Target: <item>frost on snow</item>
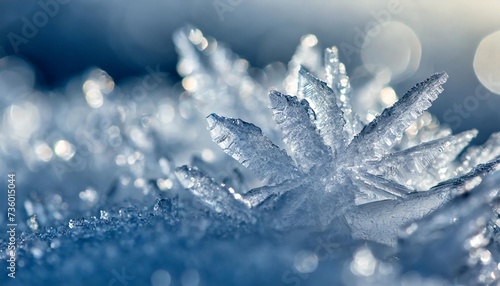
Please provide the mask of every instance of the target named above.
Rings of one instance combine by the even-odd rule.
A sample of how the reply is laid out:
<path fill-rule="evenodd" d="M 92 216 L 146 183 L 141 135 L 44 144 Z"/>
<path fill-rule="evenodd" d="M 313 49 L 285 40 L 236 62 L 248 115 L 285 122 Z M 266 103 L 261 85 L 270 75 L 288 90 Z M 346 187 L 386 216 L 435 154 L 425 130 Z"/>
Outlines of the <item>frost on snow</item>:
<path fill-rule="evenodd" d="M 500 136 L 496 133 L 482 146 L 467 147 L 478 131 L 470 130 L 454 135 L 426 111 L 441 92 L 448 77 L 446 73 L 436 73 L 415 86 L 393 104 L 386 104 L 377 96 L 359 101 L 335 47 L 328 48 L 322 54 L 310 35 L 304 37 L 288 66 L 272 64 L 256 72 L 248 63 L 196 28 L 187 27 L 175 33 L 174 38 L 180 57 L 177 69 L 182 78 L 182 90 L 172 87 L 167 79 L 147 97 L 137 97 L 128 92 L 136 87 L 133 82 L 119 86 L 102 70 L 94 70 L 69 84 L 65 91 L 69 97 L 33 96 L 33 73 L 27 65 L 13 58 L 0 59 L 0 88 L 5 95 L 0 107 L 4 110 L 0 128 L 0 169 L 5 173 L 15 167 L 18 178 L 19 237 L 17 251 L 17 285 L 112 285 L 118 281 L 132 285 L 149 285 L 160 278 L 165 285 L 401 285 L 491 284 L 498 281 L 500 218 L 499 192 Z M 7 239 L 0 239 L 0 259 L 7 259 Z"/>

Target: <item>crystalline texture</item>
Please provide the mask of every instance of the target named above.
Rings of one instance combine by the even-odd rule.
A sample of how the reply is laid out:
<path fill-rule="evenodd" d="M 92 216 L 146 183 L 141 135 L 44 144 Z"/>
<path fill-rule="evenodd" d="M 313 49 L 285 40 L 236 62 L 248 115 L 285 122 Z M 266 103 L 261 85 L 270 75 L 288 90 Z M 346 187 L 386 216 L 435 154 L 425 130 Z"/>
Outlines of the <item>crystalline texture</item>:
<path fill-rule="evenodd" d="M 352 144 L 355 151 L 353 157 L 359 160 L 364 161 L 371 158 L 376 158 L 381 156 L 386 153 L 391 147 L 395 145 L 402 136 L 404 130 L 409 127 L 418 116 L 431 106 L 431 104 L 443 90 L 441 85 L 446 82 L 448 75 L 444 73 L 438 73 L 432 76 L 424 82 L 418 84 L 409 91 L 397 102 L 391 107 L 384 110 L 382 114 L 378 116 L 371 122 L 353 139 Z"/>
<path fill-rule="evenodd" d="M 198 170 L 184 166 L 176 169 L 176 174 L 180 182 L 204 203 L 217 213 L 222 213 L 246 221 L 251 221 L 252 219 L 248 212 L 248 206 L 244 200 L 243 201 L 240 195 L 233 190 L 215 182 L 212 178 L 208 177 Z"/>
<path fill-rule="evenodd" d="M 477 179 L 496 170 L 500 162 L 500 159 L 483 165 L 480 165 L 469 173 L 463 176 L 443 183 L 433 188 L 427 192 L 421 192 L 409 194 L 400 200 L 386 200 L 378 201 L 358 206 L 347 212 L 345 217 L 351 229 L 353 237 L 358 238 L 371 240 L 390 245 L 396 245 L 401 228 L 412 222 L 422 218 L 439 208 L 459 194 L 470 190 L 475 186 L 470 184 L 477 183 Z"/>
<path fill-rule="evenodd" d="M 471 141 L 477 135 L 478 131 L 474 129 L 472 130 L 466 131 L 451 137 L 450 146 L 444 149 L 444 152 L 440 153 L 435 160 L 434 163 L 429 166 L 422 175 L 422 179 L 417 188 L 421 190 L 429 188 L 442 181 L 450 179 L 465 172 L 461 173 L 457 171 L 457 166 L 458 162 L 456 162 L 457 157 Z M 495 158 L 491 158 L 481 163 L 485 163 Z M 467 171 L 471 171 L 470 167 Z M 476 166 L 480 163 L 473 165 Z"/>
<path fill-rule="evenodd" d="M 302 39 L 295 52 L 292 58 L 288 64 L 288 72 L 284 83 L 286 92 L 290 94 L 297 94 L 297 80 L 298 72 L 301 66 L 305 66 L 314 72 L 319 71 L 321 64 L 321 54 L 320 50 L 315 42 L 316 37 L 312 35 L 308 35 Z"/>
<path fill-rule="evenodd" d="M 214 141 L 229 155 L 256 174 L 262 180 L 268 180 L 269 184 L 279 183 L 287 179 L 293 178 L 298 176 L 298 171 L 294 166 L 292 159 L 285 152 L 275 145 L 262 133 L 261 129 L 252 124 L 243 121 L 238 119 L 230 119 L 214 114 L 212 114 L 207 117 L 209 131 Z"/>
<path fill-rule="evenodd" d="M 465 153 L 462 157 L 462 165 L 458 173 L 465 172 L 474 166 L 478 164 L 484 163 L 489 161 L 499 156 L 500 156 L 500 132 L 492 134 L 488 140 L 481 146 L 470 147 Z"/>
<path fill-rule="evenodd" d="M 276 184 L 252 190 L 242 196 L 252 208 L 265 204 L 267 208 L 276 207 L 282 215 L 286 226 L 294 222 L 298 225 L 312 224 L 324 226 L 341 213 L 338 207 L 323 205 L 321 197 L 333 193 L 332 202 L 347 202 L 341 209 L 348 211 L 345 216 L 354 236 L 393 245 L 399 229 L 406 223 L 422 218 L 453 198 L 466 182 L 469 186 L 477 179 L 470 174 L 436 187 L 436 191 L 418 193 L 413 190 L 426 190 L 425 185 L 440 182 L 431 178 L 426 170 L 450 167 L 451 161 L 476 134 L 475 130 L 439 139 L 386 155 L 401 137 L 404 131 L 435 99 L 447 77 L 444 73 L 434 75 L 408 92 L 401 100 L 386 110 L 359 133 L 350 144 L 345 146 L 343 131 L 345 121 L 340 117 L 332 115 L 333 122 L 328 122 L 327 117 L 321 118 L 322 114 L 335 111 L 343 115 L 330 88 L 302 68 L 299 72 L 299 92 L 305 99 L 300 101 L 295 97 L 284 95 L 276 91 L 270 92 L 271 107 L 275 121 L 282 131 L 283 139 L 302 172 L 295 172 L 295 165 L 285 153 L 263 137 L 259 129 L 253 125 L 234 119 L 225 119 L 225 129 L 218 127 L 223 120 L 214 114 L 209 119 L 209 128 L 215 141 L 229 154 L 263 178 L 266 170 Z M 325 145 L 322 137 L 334 128 L 337 136 L 331 136 L 332 145 L 344 151 L 336 154 Z M 272 170 L 278 163 L 280 170 L 290 169 L 285 173 L 293 175 L 286 178 Z M 354 193 L 357 203 L 362 205 L 349 209 L 349 204 Z M 425 178 L 424 182 L 413 179 L 419 172 Z M 403 211 L 413 205 L 415 210 L 407 214 Z M 480 167 L 473 172 L 490 172 Z M 315 103 L 313 108 L 309 107 L 307 99 Z M 264 157 L 273 158 L 272 164 L 267 162 Z M 439 157 L 439 164 L 432 163 Z"/>
<path fill-rule="evenodd" d="M 381 176 L 375 175 L 362 171 L 358 171 L 358 178 L 354 183 L 362 188 L 366 186 L 365 191 L 373 193 L 376 196 L 381 196 L 382 198 L 393 199 L 402 197 L 414 191 L 408 188 L 393 181 L 386 179 Z"/>
<path fill-rule="evenodd" d="M 324 59 L 325 67 L 325 81 L 329 87 L 333 89 L 339 106 L 343 112 L 346 123 L 345 128 L 348 134 L 347 142 L 350 142 L 355 135 L 361 130 L 362 124 L 352 109 L 350 97 L 351 95 L 351 89 L 349 79 L 347 75 L 345 66 L 339 60 L 337 47 L 335 47 L 325 49 Z"/>
<path fill-rule="evenodd" d="M 344 114 L 340 107 L 337 104 L 337 100 L 333 91 L 328 86 L 309 73 L 305 68 L 301 67 L 298 80 L 299 84 L 299 88 L 298 95 L 304 98 L 310 103 L 312 108 L 316 111 L 316 125 L 321 132 L 321 135 L 325 143 L 332 148 L 334 154 L 345 147 L 347 136 L 344 131 L 345 120 L 344 119 Z"/>
<path fill-rule="evenodd" d="M 439 168 L 445 166 L 464 148 L 477 133 L 476 129 L 455 135 L 431 141 L 397 152 L 385 156 L 379 161 L 370 163 L 373 165 L 372 173 L 374 172 L 399 183 L 409 185 L 418 188 L 422 185 L 421 179 L 414 181 L 415 175 L 421 173 L 426 170 L 431 170 L 429 175 L 433 175 L 438 172 Z M 435 184 L 440 181 L 433 180 L 431 183 Z M 441 166 L 436 166 L 436 164 L 441 164 Z"/>
<path fill-rule="evenodd" d="M 283 140 L 289 147 L 298 165 L 305 171 L 307 171 L 316 165 L 320 165 L 331 161 L 330 150 L 324 143 L 311 120 L 315 119 L 314 111 L 309 106 L 308 101 L 298 101 L 297 98 L 282 94 L 276 91 L 272 91 L 269 95 L 274 116 L 275 121 L 283 133 Z"/>
<path fill-rule="evenodd" d="M 402 263 L 406 268 L 412 270 L 417 269 L 426 275 L 439 275 L 451 280 L 461 275 L 464 269 L 482 264 L 486 264 L 493 258 L 489 258 L 490 251 L 486 250 L 491 241 L 485 231 L 486 224 L 492 216 L 492 211 L 490 205 L 494 200 L 498 201 L 498 174 L 484 180 L 482 184 L 470 192 L 465 193 L 455 198 L 443 207 L 420 221 L 413 224 L 411 230 L 407 230 L 400 242 L 401 247 Z M 488 255 L 488 259 L 474 259 L 471 253 L 475 253 Z M 471 285 L 481 283 L 481 278 L 475 280 L 470 280 L 465 283 Z M 494 252 L 496 245 L 489 249 Z M 435 258 L 428 261 L 428 257 Z M 498 265 L 493 259 L 493 264 Z"/>

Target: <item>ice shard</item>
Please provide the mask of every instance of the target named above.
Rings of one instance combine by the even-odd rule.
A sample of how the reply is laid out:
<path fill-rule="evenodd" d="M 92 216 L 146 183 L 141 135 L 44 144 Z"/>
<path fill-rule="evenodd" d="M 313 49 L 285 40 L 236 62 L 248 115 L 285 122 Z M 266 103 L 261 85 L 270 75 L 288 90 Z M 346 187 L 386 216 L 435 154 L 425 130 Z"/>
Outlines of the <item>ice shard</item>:
<path fill-rule="evenodd" d="M 396 144 L 401 137 L 405 129 L 409 127 L 423 112 L 431 106 L 431 104 L 444 89 L 440 86 L 445 83 L 448 77 L 445 72 L 435 74 L 423 82 L 418 84 L 409 91 L 398 101 L 393 106 L 386 109 L 363 129 L 353 140 L 351 143 L 353 150 L 352 157 L 362 161 L 379 158 L 388 152 L 389 149 Z"/>
<path fill-rule="evenodd" d="M 304 100 L 300 101 L 295 97 L 282 94 L 276 91 L 271 91 L 269 95 L 271 103 L 271 108 L 273 112 L 275 121 L 282 131 L 283 135 L 283 140 L 289 147 L 295 160 L 302 170 L 306 172 L 310 170 L 314 166 L 326 164 L 332 161 L 330 148 L 327 147 L 318 132 L 313 122 L 315 119 L 315 113 L 309 106 L 308 102 Z"/>
<path fill-rule="evenodd" d="M 334 155 L 345 147 L 348 135 L 344 130 L 345 122 L 343 110 L 338 105 L 335 95 L 332 89 L 328 87 L 326 83 L 322 82 L 307 71 L 305 68 L 301 67 L 299 71 L 299 76 L 298 80 L 299 86 L 297 95 L 307 100 L 315 112 L 316 116 L 315 123 L 319 131 L 321 136 L 326 144 L 331 147 Z"/>
<path fill-rule="evenodd" d="M 212 114 L 207 117 L 209 131 L 214 141 L 222 148 L 222 150 L 253 172 L 263 181 L 268 180 L 269 184 L 275 184 L 291 178 L 297 177 L 299 173 L 292 160 L 285 152 L 275 145 L 262 133 L 261 129 L 254 125 L 238 119 L 232 119 Z"/>

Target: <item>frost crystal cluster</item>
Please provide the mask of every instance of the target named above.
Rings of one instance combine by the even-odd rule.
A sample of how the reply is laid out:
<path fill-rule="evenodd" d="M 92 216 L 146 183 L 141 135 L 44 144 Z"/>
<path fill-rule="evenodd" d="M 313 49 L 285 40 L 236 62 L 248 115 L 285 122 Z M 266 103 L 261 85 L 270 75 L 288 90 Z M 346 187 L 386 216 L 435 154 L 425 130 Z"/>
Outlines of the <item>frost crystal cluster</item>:
<path fill-rule="evenodd" d="M 141 80 L 118 84 L 99 68 L 69 82 L 62 91 L 35 91 L 33 73 L 25 63 L 13 58 L 0 59 L 0 89 L 3 94 L 0 152 L 2 172 L 16 171 L 18 179 L 19 231 L 16 280 L 8 281 L 14 285 L 239 285 L 466 285 L 499 283 L 500 271 L 499 235 L 500 219 L 499 189 L 500 137 L 496 132 L 484 145 L 467 147 L 478 131 L 470 130 L 454 135 L 426 111 L 442 91 L 448 75 L 438 72 L 415 86 L 397 100 L 392 89 L 375 80 L 355 94 L 335 46 L 319 52 L 315 36 L 305 36 L 287 67 L 276 62 L 259 71 L 196 28 L 186 27 L 173 35 L 180 57 L 178 71 L 183 78 L 181 90 L 160 73 L 154 75 L 158 87 L 143 96 L 136 94 Z M 8 259 L 8 240 L 0 238 L 0 259 Z"/>

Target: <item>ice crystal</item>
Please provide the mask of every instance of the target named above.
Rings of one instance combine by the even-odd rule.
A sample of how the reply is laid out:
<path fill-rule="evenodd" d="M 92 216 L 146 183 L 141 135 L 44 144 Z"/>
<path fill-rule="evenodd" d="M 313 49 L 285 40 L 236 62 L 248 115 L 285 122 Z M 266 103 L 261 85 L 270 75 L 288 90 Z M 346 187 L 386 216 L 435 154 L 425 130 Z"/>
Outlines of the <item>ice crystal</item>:
<path fill-rule="evenodd" d="M 281 131 L 287 152 L 271 142 L 257 126 L 239 119 L 234 119 L 214 114 L 207 116 L 208 128 L 214 141 L 228 154 L 257 175 L 267 185 L 247 191 L 240 189 L 238 197 L 225 196 L 225 203 L 236 200 L 244 203 L 240 209 L 228 214 L 234 216 L 239 212 L 248 213 L 247 206 L 257 218 L 268 212 L 275 227 L 282 228 L 313 226 L 323 229 L 335 229 L 340 221 L 345 221 L 353 238 L 374 241 L 395 246 L 401 230 L 415 222 L 432 217 L 440 209 L 446 209 L 454 199 L 469 193 L 485 175 L 496 170 L 500 161 L 495 159 L 498 155 L 494 146 L 498 145 L 496 133 L 483 147 L 471 147 L 462 158 L 457 157 L 478 132 L 473 130 L 454 135 L 443 136 L 449 132 L 444 128 L 426 141 L 418 144 L 407 142 L 405 131 L 419 119 L 443 90 L 442 86 L 449 76 L 445 73 L 437 73 L 415 86 L 393 105 L 387 108 L 363 127 L 361 121 L 350 105 L 350 87 L 344 66 L 339 62 L 336 47 L 325 49 L 325 71 L 326 83 L 320 80 L 303 67 L 296 68 L 301 57 L 317 60 L 307 56 L 307 47 L 301 46 L 291 65 L 291 72 L 297 72 L 297 96 L 286 95 L 274 90 L 268 94 L 274 121 Z M 208 178 L 196 171 L 196 177 L 182 172 L 185 181 L 186 175 L 198 183 L 200 189 L 189 188 L 193 193 L 209 186 L 201 182 Z M 407 148 L 400 144 L 406 140 Z M 214 189 L 220 189 L 220 185 L 216 184 Z"/>
<path fill-rule="evenodd" d="M 433 177 L 434 161 L 449 169 L 455 167 L 451 163 L 477 132 L 473 130 L 459 135 L 440 138 L 403 150 L 391 152 L 392 148 L 402 139 L 404 132 L 431 104 L 442 90 L 441 86 L 447 79 L 446 73 L 438 73 L 411 89 L 396 103 L 385 110 L 349 141 L 349 136 L 343 127 L 352 124 L 352 118 L 347 118 L 341 108 L 349 109 L 345 99 L 341 104 L 335 94 L 340 92 L 338 85 L 336 91 L 301 67 L 298 76 L 299 94 L 303 99 L 273 91 L 269 93 L 270 105 L 276 125 L 281 129 L 284 141 L 291 156 L 272 143 L 256 126 L 238 119 L 230 119 L 214 114 L 208 115 L 209 129 L 213 139 L 224 151 L 253 172 L 262 180 L 268 179 L 268 186 L 242 193 L 240 200 L 257 209 L 262 201 L 273 200 L 265 206 L 276 205 L 285 226 L 300 226 L 317 225 L 325 229 L 336 216 L 342 216 L 347 212 L 345 218 L 356 237 L 394 244 L 398 234 L 378 224 L 400 227 L 422 217 L 443 204 L 446 200 L 438 199 L 447 196 L 434 191 L 417 193 L 441 182 L 443 177 Z M 380 208 L 387 208 L 390 204 L 405 205 L 403 209 L 382 213 L 388 218 L 370 219 L 370 215 L 377 216 Z M 198 173 L 190 179 L 199 182 L 200 189 L 208 186 L 200 181 L 208 179 Z M 418 211 L 405 213 L 404 208 L 421 203 Z M 191 185 L 192 192 L 202 192 Z M 355 201 L 356 196 L 358 202 L 365 201 L 357 207 Z M 420 173 L 425 180 L 415 179 Z M 327 73 L 331 73 L 331 68 L 327 65 Z M 395 202 L 383 201 L 392 198 Z M 333 49 L 327 49 L 328 55 Z M 381 229 L 377 233 L 372 229 Z"/>
<path fill-rule="evenodd" d="M 395 92 L 377 77 L 362 90 L 354 90 L 335 46 L 321 53 L 317 38 L 311 34 L 303 37 L 287 69 L 283 64 L 272 64 L 258 71 L 214 39 L 204 35 L 198 28 L 186 27 L 173 36 L 180 56 L 177 70 L 182 77 L 183 91 L 171 86 L 160 72 L 152 78 L 160 79 L 157 90 L 149 90 L 146 98 L 133 93 L 141 88 L 139 80 L 118 84 L 104 71 L 96 69 L 70 82 L 63 91 L 50 92 L 46 97 L 34 89 L 34 75 L 28 66 L 12 57 L 0 60 L 0 89 L 5 95 L 0 107 L 4 110 L 0 127 L 0 169 L 4 173 L 14 168 L 19 178 L 17 194 L 19 229 L 15 259 L 17 259 L 17 278 L 10 281 L 13 285 L 406 285 L 491 284 L 500 280 L 498 243 L 500 235 L 499 173 L 495 173 L 500 163 L 500 137 L 497 132 L 484 145 L 467 147 L 478 131 L 470 130 L 454 135 L 426 111 L 442 91 L 448 77 L 446 73 L 437 73 L 418 84 L 396 101 Z M 10 254 L 7 239 L 0 238 L 0 258 L 3 262 Z M 67 98 L 49 95 L 56 92 L 68 93 Z"/>

